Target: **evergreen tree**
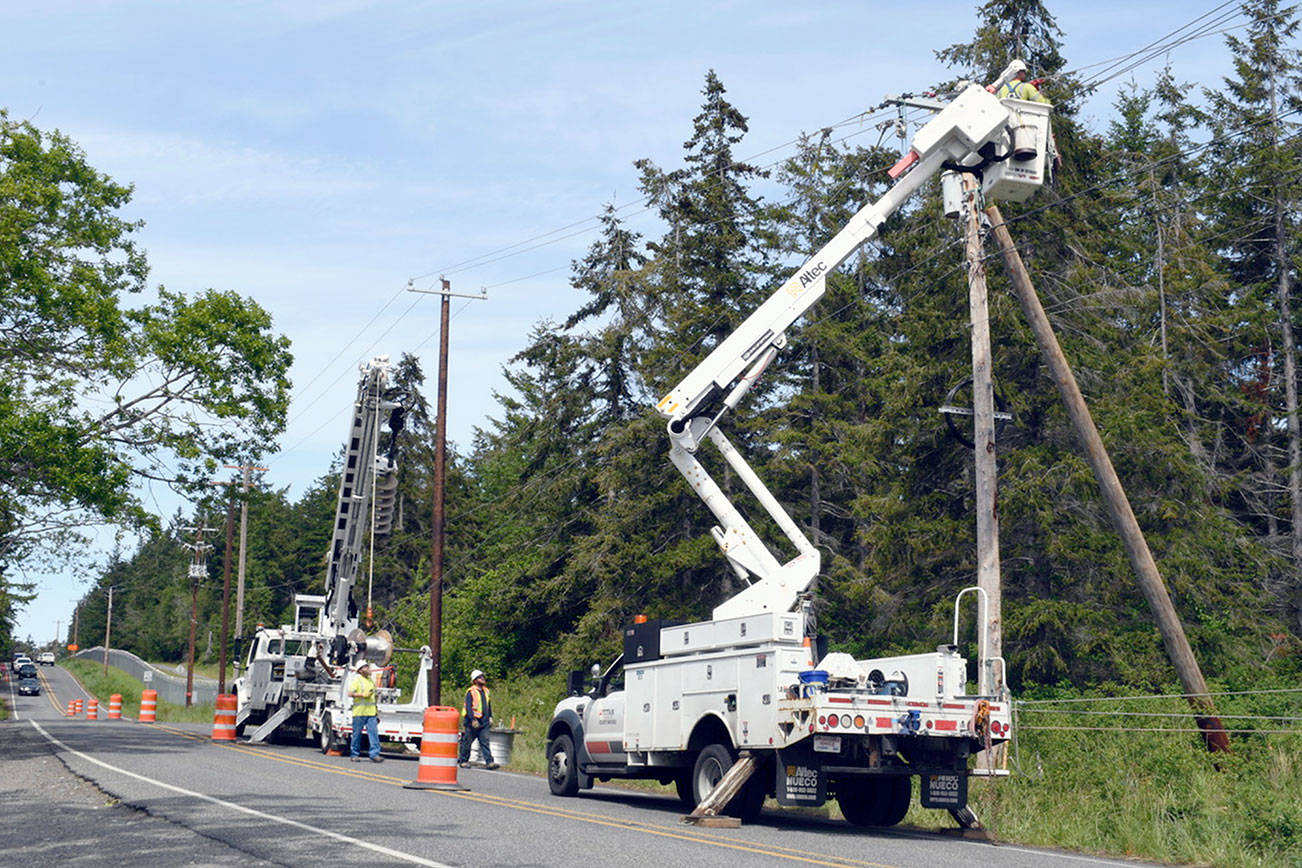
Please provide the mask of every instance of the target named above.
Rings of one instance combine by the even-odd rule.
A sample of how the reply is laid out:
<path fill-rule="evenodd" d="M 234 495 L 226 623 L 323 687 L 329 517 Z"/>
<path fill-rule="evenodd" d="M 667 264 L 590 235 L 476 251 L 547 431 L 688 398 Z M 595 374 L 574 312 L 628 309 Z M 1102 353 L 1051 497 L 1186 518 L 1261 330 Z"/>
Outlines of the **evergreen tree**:
<path fill-rule="evenodd" d="M 761 202 L 749 192 L 748 183 L 766 175 L 762 170 L 734 159 L 733 149 L 748 131 L 747 118 L 727 101 L 725 87 L 712 70 L 707 73 L 702 108 L 693 121 L 693 134 L 684 144 L 684 167 L 667 173 L 648 159 L 637 160 L 641 191 L 650 197 L 669 232 L 648 247 L 655 264 L 649 276 L 656 282 L 647 289 L 659 296 L 657 310 L 662 314 L 655 337 L 657 346 L 647 357 L 648 374 L 656 391 L 665 391 L 722 340 L 758 305 L 764 278 L 762 256 L 755 243 Z"/>
<path fill-rule="evenodd" d="M 1244 37 L 1231 34 L 1226 39 L 1234 59 L 1234 75 L 1224 80 L 1224 87 L 1207 92 L 1214 141 L 1210 161 L 1212 208 L 1217 247 L 1233 282 L 1232 293 L 1246 323 L 1255 324 L 1255 352 L 1239 356 L 1239 374 L 1245 393 L 1259 403 L 1240 439 L 1257 472 L 1254 488 L 1244 492 L 1245 516 L 1277 551 L 1291 560 L 1291 569 L 1271 577 L 1269 585 L 1296 630 L 1302 627 L 1302 431 L 1299 426 L 1297 384 L 1297 339 L 1293 296 L 1302 195 L 1302 153 L 1299 148 L 1297 112 L 1302 108 L 1302 70 L 1297 49 L 1290 47 L 1299 26 L 1294 7 L 1285 8 L 1276 0 L 1250 0 L 1241 9 L 1250 22 Z"/>

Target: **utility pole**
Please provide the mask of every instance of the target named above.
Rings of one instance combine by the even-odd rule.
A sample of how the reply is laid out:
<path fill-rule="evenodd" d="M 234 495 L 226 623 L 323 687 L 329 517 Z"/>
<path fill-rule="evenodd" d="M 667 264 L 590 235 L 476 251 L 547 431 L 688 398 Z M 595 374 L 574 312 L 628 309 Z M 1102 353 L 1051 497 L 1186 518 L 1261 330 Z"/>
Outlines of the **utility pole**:
<path fill-rule="evenodd" d="M 223 583 L 221 636 L 219 646 L 219 679 L 218 694 L 225 694 L 226 675 L 229 635 L 231 561 L 233 557 L 233 533 L 235 496 L 234 482 L 212 481 L 212 485 L 221 485 L 230 486 L 225 524 L 226 543 L 223 564 Z"/>
<path fill-rule="evenodd" d="M 203 525 L 202 519 L 198 527 L 185 529 L 196 533 L 196 542 L 185 544 L 193 553 L 188 572 L 192 587 L 192 607 L 189 632 L 186 692 L 186 707 L 192 706 L 195 647 L 197 621 L 197 595 L 200 579 L 207 577 L 206 552 L 212 548 L 210 544 L 204 542 L 204 534 L 213 530 Z"/>
<path fill-rule="evenodd" d="M 1029 322 L 1050 375 L 1056 385 L 1099 486 L 1107 512 L 1120 537 L 1143 594 L 1154 615 L 1168 656 L 1180 679 L 1208 749 L 1213 752 L 1230 752 L 1229 740 L 1209 695 L 1205 681 L 1158 569 L 1073 374 L 998 208 L 992 205 L 985 209 L 1013 286 Z"/>
<path fill-rule="evenodd" d="M 103 656 L 103 674 L 107 676 L 109 650 L 110 645 L 113 592 L 114 588 L 110 585 L 108 588 L 107 605 L 106 623 Z"/>
<path fill-rule="evenodd" d="M 79 603 L 74 606 L 74 615 L 73 638 L 69 650 L 74 654 L 79 648 L 78 642 L 79 628 Z"/>
<path fill-rule="evenodd" d="M 1000 561 L 997 508 L 997 474 L 991 342 L 986 274 L 979 211 L 980 186 L 974 175 L 964 173 L 962 177 L 971 324 L 974 468 L 977 522 L 977 585 L 981 591 L 984 618 L 979 618 L 980 630 L 978 693 L 983 696 L 998 696 L 1004 688 L 1005 672 L 994 672 L 994 661 L 1002 658 L 1002 630 Z"/>
<path fill-rule="evenodd" d="M 231 562 L 233 552 L 234 494 L 232 490 L 228 503 L 225 525 L 226 544 L 223 565 L 222 621 L 220 643 L 219 683 L 218 694 L 225 694 L 229 629 Z"/>
<path fill-rule="evenodd" d="M 486 289 L 479 295 L 452 294 L 448 279 L 440 277 L 440 290 L 418 290 L 409 286 L 409 291 L 441 295 L 440 338 L 437 401 L 435 464 L 433 486 L 429 644 L 432 656 L 432 664 L 428 679 L 428 701 L 431 706 L 440 705 L 441 677 L 441 633 L 444 542 L 445 471 L 446 455 L 446 412 L 450 303 L 450 296 L 482 300 L 486 299 Z"/>
<path fill-rule="evenodd" d="M 229 469 L 237 469 L 243 471 L 243 481 L 241 503 L 240 536 L 240 543 L 238 559 L 238 569 L 235 632 L 236 637 L 243 636 L 243 617 L 244 609 L 246 550 L 248 507 L 247 494 L 250 488 L 252 471 L 268 471 L 266 467 L 240 465 L 223 465 Z"/>

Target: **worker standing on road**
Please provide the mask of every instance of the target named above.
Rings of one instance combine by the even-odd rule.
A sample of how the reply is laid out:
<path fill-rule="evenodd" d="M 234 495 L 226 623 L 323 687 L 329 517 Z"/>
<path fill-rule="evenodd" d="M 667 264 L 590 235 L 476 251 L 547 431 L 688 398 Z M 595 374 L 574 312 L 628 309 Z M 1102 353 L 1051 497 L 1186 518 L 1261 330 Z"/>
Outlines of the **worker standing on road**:
<path fill-rule="evenodd" d="M 369 757 L 372 762 L 383 762 L 380 752 L 378 725 L 377 687 L 370 674 L 372 670 L 368 662 L 361 662 L 352 678 L 348 695 L 353 698 L 352 713 L 352 733 L 350 749 L 350 759 L 354 762 L 361 761 L 360 750 L 362 735 L 364 728 L 368 739 Z"/>
<path fill-rule="evenodd" d="M 471 743 L 478 738 L 481 756 L 489 770 L 498 769 L 499 765 L 494 761 L 489 743 L 488 734 L 492 716 L 490 691 L 486 684 L 486 679 L 482 671 L 474 670 L 471 674 L 472 683 L 466 692 L 464 703 L 464 727 L 461 737 L 458 764 L 462 767 L 468 767 Z"/>

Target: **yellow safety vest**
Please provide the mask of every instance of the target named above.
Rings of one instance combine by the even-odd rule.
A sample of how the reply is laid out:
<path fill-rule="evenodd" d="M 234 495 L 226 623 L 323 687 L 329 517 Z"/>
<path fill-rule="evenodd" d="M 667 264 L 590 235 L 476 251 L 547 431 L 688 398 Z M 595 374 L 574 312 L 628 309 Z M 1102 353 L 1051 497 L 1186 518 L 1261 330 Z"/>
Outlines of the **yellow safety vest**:
<path fill-rule="evenodd" d="M 1041 94 L 1036 86 L 1028 81 L 1014 81 L 1003 85 L 997 91 L 997 98 L 1002 99 L 1010 97 L 1034 102 L 1049 103 L 1048 99 Z"/>
<path fill-rule="evenodd" d="M 376 686 L 373 679 L 356 672 L 350 692 L 362 695 L 354 697 L 352 712 L 353 716 L 378 716 L 378 710 L 376 696 Z"/>

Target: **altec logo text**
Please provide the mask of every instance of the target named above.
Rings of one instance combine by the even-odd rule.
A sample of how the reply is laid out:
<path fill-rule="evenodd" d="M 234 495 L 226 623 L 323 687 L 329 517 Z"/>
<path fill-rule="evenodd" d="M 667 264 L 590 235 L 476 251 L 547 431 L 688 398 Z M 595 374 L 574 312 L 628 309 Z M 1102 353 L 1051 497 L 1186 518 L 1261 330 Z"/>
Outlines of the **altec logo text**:
<path fill-rule="evenodd" d="M 803 272 L 799 276 L 802 288 L 808 285 L 826 271 L 826 265 L 822 262 L 819 263 Z"/>

